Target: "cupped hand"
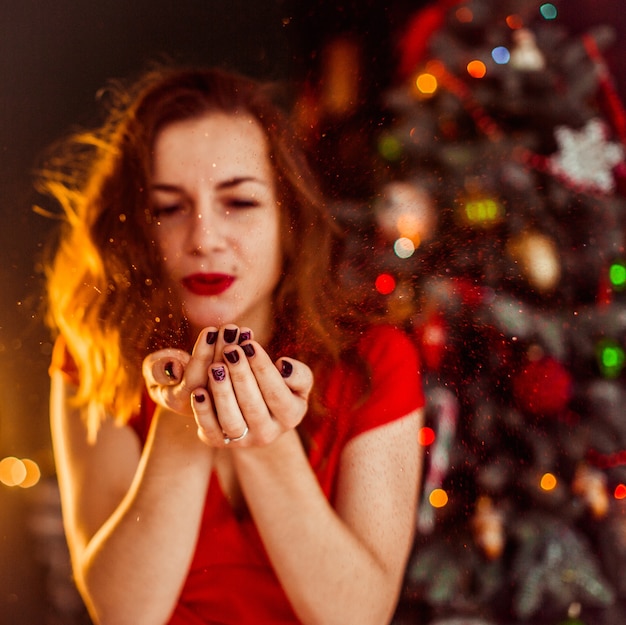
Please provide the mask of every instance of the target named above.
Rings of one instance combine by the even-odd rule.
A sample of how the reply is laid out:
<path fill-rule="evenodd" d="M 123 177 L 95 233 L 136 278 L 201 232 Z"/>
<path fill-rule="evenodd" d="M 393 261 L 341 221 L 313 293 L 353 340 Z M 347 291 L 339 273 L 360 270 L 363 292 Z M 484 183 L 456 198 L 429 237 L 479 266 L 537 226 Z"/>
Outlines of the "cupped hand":
<path fill-rule="evenodd" d="M 208 382 L 208 368 L 213 361 L 218 348 L 218 328 L 210 327 L 200 332 L 191 354 L 179 349 L 168 348 L 160 350 L 149 355 L 143 361 L 142 371 L 150 397 L 159 405 L 181 414 L 192 416 L 191 399 L 192 392 L 199 387 L 206 387 Z"/>
<path fill-rule="evenodd" d="M 284 432 L 295 428 L 302 420 L 307 412 L 308 400 L 313 384 L 313 374 L 308 366 L 292 358 L 281 357 L 274 363 L 261 345 L 253 339 L 230 343 L 224 340 L 224 329 L 220 329 L 217 342 L 215 358 L 208 368 L 208 386 L 200 384 L 193 390 L 191 406 L 198 426 L 198 435 L 208 446 L 215 447 L 234 445 L 244 447 L 268 445 Z M 223 361 L 217 357 L 223 354 Z"/>

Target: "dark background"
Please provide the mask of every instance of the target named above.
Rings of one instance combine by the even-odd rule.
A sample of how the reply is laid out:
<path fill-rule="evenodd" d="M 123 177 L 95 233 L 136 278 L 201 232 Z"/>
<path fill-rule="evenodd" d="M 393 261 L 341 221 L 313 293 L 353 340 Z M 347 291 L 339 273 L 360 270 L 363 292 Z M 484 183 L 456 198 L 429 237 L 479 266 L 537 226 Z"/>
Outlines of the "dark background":
<path fill-rule="evenodd" d="M 39 200 L 33 190 L 33 172 L 42 149 L 77 124 L 88 124 L 97 117 L 96 93 L 110 78 L 125 78 L 141 71 L 151 61 L 166 58 L 181 62 L 223 66 L 262 78 L 283 80 L 294 86 L 317 73 L 322 45 L 336 33 L 350 32 L 360 39 L 365 58 L 365 96 L 371 104 L 392 79 L 398 35 L 410 14 L 426 3 L 422 1 L 327 0 L 316 2 L 299 1 L 203 0 L 0 0 L 0 390 L 0 459 L 8 455 L 37 460 L 45 476 L 38 487 L 28 490 L 0 485 L 0 625 L 37 625 L 55 622 L 48 604 L 50 595 L 62 595 L 64 589 L 50 588 L 50 566 L 63 560 L 55 507 L 52 464 L 47 419 L 47 367 L 51 346 L 41 315 L 41 252 L 54 223 L 32 211 L 32 205 Z M 619 39 L 606 56 L 622 96 L 626 87 L 625 14 L 618 0 L 565 0 L 559 4 L 561 19 L 575 35 L 596 24 L 610 23 L 614 26 Z"/>

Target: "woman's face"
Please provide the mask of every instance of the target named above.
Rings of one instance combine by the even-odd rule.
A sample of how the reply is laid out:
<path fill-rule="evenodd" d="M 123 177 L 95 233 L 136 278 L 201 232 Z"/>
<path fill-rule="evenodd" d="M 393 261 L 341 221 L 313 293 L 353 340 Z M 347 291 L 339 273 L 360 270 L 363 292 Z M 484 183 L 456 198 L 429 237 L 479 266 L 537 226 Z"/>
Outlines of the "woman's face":
<path fill-rule="evenodd" d="M 179 298 L 186 316 L 195 332 L 206 326 L 218 326 L 229 323 L 250 327 L 259 341 L 267 341 L 272 331 L 272 295 L 280 277 L 282 262 L 280 239 L 280 218 L 266 137 L 257 121 L 253 117 L 216 113 L 168 125 L 158 133 L 154 147 L 153 173 L 150 192 L 153 215 L 153 236 L 163 260 L 168 285 Z"/>

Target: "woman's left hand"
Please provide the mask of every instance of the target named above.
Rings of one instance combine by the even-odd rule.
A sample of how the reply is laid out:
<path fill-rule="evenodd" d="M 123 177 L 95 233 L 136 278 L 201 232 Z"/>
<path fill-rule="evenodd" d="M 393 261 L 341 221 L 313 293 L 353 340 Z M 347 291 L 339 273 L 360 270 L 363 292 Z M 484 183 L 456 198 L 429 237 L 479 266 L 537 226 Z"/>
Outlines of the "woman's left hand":
<path fill-rule="evenodd" d="M 307 365 L 294 359 L 282 357 L 274 363 L 260 344 L 253 340 L 247 340 L 238 345 L 226 344 L 223 348 L 223 363 L 216 359 L 209 367 L 208 388 L 201 387 L 194 390 L 192 396 L 192 408 L 198 427 L 198 436 L 210 447 L 239 446 L 263 446 L 272 442 L 286 431 L 294 429 L 302 420 L 307 412 L 309 395 L 313 385 L 313 374 Z"/>

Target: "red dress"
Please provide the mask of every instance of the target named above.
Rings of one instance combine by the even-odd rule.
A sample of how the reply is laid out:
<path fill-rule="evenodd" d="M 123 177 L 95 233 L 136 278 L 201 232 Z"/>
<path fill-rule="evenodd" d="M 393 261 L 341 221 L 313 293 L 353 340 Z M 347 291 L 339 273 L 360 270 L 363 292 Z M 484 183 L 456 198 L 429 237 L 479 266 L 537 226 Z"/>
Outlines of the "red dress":
<path fill-rule="evenodd" d="M 297 619 L 274 573 L 256 528 L 249 514 L 236 514 L 226 498 L 214 473 L 210 480 L 196 551 L 176 608 L 168 625 L 259 625 L 298 624 Z M 321 417 L 306 417 L 301 426 L 310 463 L 327 498 L 332 503 L 335 497 L 340 457 L 344 447 L 355 436 L 403 417 L 424 404 L 417 353 L 413 345 L 405 334 L 389 326 L 377 326 L 364 334 L 358 345 L 357 354 L 369 368 L 369 386 L 365 401 L 358 401 L 364 392 L 363 377 L 347 364 L 340 366 L 329 375 L 323 401 L 325 415 Z M 146 395 L 141 411 L 129 422 L 145 444 L 154 406 Z"/>

